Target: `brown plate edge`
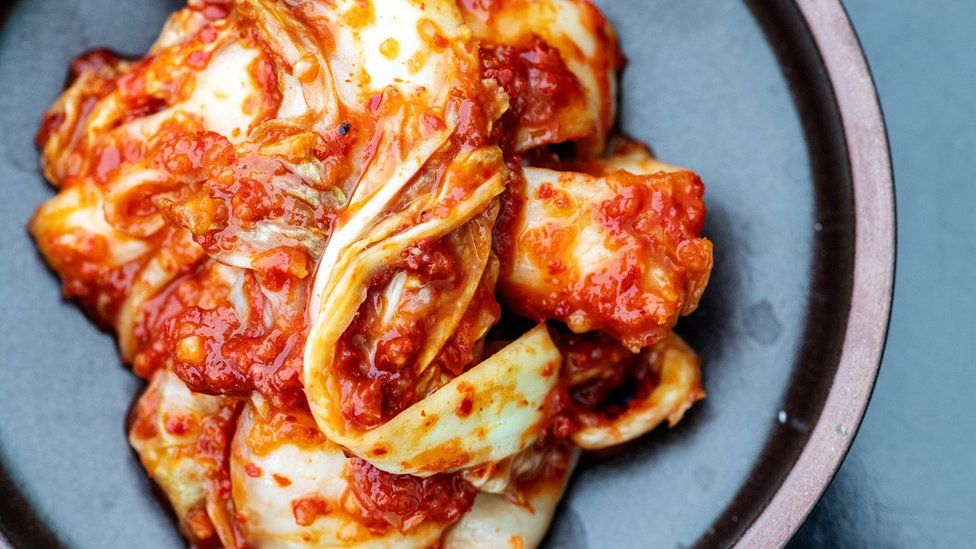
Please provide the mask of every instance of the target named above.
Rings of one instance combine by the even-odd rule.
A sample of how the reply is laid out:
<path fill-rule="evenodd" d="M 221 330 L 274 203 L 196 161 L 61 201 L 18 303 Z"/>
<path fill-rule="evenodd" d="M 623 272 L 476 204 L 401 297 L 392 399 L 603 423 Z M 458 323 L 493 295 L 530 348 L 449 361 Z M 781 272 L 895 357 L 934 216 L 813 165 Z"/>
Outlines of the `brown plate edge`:
<path fill-rule="evenodd" d="M 886 130 L 874 82 L 856 34 L 840 0 L 795 0 L 817 46 L 832 86 L 846 139 L 853 186 L 855 221 L 855 244 L 853 288 L 847 329 L 836 374 L 819 419 L 799 457 L 774 496 L 737 542 L 736 547 L 779 547 L 788 543 L 827 488 L 848 451 L 863 417 L 872 392 L 883 354 L 890 316 L 894 284 L 896 238 L 894 184 Z"/>

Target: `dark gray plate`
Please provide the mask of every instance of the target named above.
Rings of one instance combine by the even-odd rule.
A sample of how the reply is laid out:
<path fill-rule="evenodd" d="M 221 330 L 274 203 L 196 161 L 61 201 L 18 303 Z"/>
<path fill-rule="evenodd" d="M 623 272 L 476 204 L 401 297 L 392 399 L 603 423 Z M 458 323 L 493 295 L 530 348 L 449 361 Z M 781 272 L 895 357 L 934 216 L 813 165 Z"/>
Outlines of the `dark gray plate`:
<path fill-rule="evenodd" d="M 723 546 L 741 538 L 766 545 L 784 544 L 825 487 L 854 434 L 873 384 L 888 318 L 893 260 L 893 212 L 885 137 L 870 78 L 842 8 L 834 0 L 673 2 L 665 0 L 604 0 L 599 2 L 618 30 L 630 62 L 623 81 L 622 130 L 652 144 L 661 159 L 698 170 L 706 182 L 709 211 L 706 232 L 715 244 L 717 264 L 701 310 L 678 326 L 705 358 L 708 399 L 694 408 L 676 430 L 663 430 L 610 454 L 586 458 L 549 536 L 553 547 Z M 59 299 L 58 283 L 36 254 L 23 226 L 36 206 L 52 194 L 39 173 L 32 138 L 41 114 L 59 92 L 70 57 L 98 45 L 136 54 L 147 49 L 168 12 L 181 7 L 175 0 L 22 0 L 7 7 L 0 32 L 0 238 L 0 331 L 0 528 L 17 546 L 128 547 L 180 547 L 178 532 L 125 441 L 123 419 L 141 384 L 119 362 L 111 336 L 97 332 L 74 306 Z"/>

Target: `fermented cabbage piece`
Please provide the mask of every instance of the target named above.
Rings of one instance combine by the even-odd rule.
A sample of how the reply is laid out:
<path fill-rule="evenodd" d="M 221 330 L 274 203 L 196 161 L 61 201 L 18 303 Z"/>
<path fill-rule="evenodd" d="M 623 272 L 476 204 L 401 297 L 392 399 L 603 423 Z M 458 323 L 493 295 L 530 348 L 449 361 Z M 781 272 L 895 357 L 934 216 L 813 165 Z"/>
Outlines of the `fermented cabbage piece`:
<path fill-rule="evenodd" d="M 498 81 L 510 96 L 515 123 L 514 145 L 515 151 L 523 151 L 542 145 L 567 141 L 580 141 L 580 152 L 593 156 L 600 156 L 616 116 L 617 78 L 623 62 L 614 31 L 600 11 L 588 0 L 458 0 L 468 25 L 482 42 L 481 54 L 485 75 Z"/>
<path fill-rule="evenodd" d="M 601 330 L 618 339 L 635 352 L 663 340 L 674 326 L 679 316 L 693 312 L 707 283 L 712 263 L 711 242 L 699 237 L 705 214 L 702 182 L 693 172 L 675 171 L 638 175 L 623 171 L 610 171 L 597 175 L 540 168 L 524 168 L 524 186 L 510 194 L 495 235 L 502 264 L 500 286 L 505 302 L 516 312 L 536 320 L 559 319 L 576 332 Z M 600 163 L 586 163 L 591 168 Z"/>
<path fill-rule="evenodd" d="M 340 402 L 329 395 L 339 393 L 342 380 L 329 370 L 312 371 L 306 368 L 306 390 L 318 423 L 327 437 L 386 471 L 400 474 L 407 473 L 425 476 L 472 467 L 510 457 L 530 446 L 540 436 L 545 416 L 544 403 L 558 379 L 560 356 L 544 326 L 540 325 L 521 338 L 377 427 L 368 430 L 356 429 L 343 416 Z"/>
<path fill-rule="evenodd" d="M 541 476 L 519 485 L 517 489 L 505 494 L 482 492 L 476 496 L 473 506 L 447 534 L 443 539 L 445 549 L 493 549 L 499 547 L 536 547 L 541 543 L 551 523 L 558 504 L 564 493 L 568 480 L 577 461 L 579 451 L 566 446 L 558 446 L 550 450 L 548 469 Z"/>
<path fill-rule="evenodd" d="M 578 447 L 589 450 L 596 450 L 623 443 L 648 433 L 665 421 L 672 427 L 677 424 L 692 405 L 705 396 L 701 383 L 701 361 L 692 349 L 676 334 L 672 333 L 663 341 L 632 356 L 624 349 L 615 349 L 613 344 L 588 334 L 579 341 L 564 341 L 560 348 L 567 357 L 572 399 L 580 406 L 577 419 L 581 426 L 570 437 Z M 631 397 L 622 403 L 614 399 L 612 394 L 628 384 L 633 386 Z"/>
<path fill-rule="evenodd" d="M 249 403 L 241 414 L 231 453 L 232 494 L 244 542 L 257 547 L 430 547 L 443 543 L 445 547 L 500 547 L 519 539 L 526 547 L 538 544 L 546 532 L 575 460 L 575 451 L 565 446 L 553 452 L 547 471 L 504 496 L 486 493 L 477 494 L 469 484 L 448 474 L 424 479 L 382 472 L 360 459 L 348 456 L 316 430 L 312 418 L 300 412 L 286 414 Z"/>
<path fill-rule="evenodd" d="M 402 531 L 372 517 L 357 498 L 351 471 L 352 463 L 339 446 L 327 440 L 317 429 L 312 418 L 299 412 L 285 413 L 248 405 L 241 414 L 231 452 L 231 472 L 233 500 L 241 521 L 242 534 L 246 542 L 256 547 L 428 547 L 435 545 L 450 521 L 424 520 Z"/>
<path fill-rule="evenodd" d="M 47 261 L 62 277 L 64 295 L 78 299 L 99 322 L 113 325 L 121 305 L 126 298 L 131 281 L 141 265 L 147 261 L 153 250 L 151 244 L 120 232 L 107 223 L 104 216 L 104 194 L 92 184 L 79 184 L 65 189 L 38 209 L 30 224 L 30 230 Z"/>
<path fill-rule="evenodd" d="M 238 534 L 235 530 L 233 509 L 222 485 L 228 480 L 225 456 L 228 450 L 236 418 L 236 404 L 228 399 L 192 393 L 180 379 L 167 370 L 160 370 L 153 377 L 149 386 L 134 408 L 130 419 L 129 440 L 151 478 L 157 483 L 172 505 L 184 534 L 197 545 L 220 543 L 232 547 L 238 545 Z"/>

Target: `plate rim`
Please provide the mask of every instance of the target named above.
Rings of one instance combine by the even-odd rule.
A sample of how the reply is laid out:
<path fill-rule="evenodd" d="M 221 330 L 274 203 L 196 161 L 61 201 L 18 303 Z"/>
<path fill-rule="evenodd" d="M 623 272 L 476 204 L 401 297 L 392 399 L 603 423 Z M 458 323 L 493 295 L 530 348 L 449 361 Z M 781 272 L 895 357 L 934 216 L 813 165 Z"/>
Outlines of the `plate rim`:
<path fill-rule="evenodd" d="M 865 55 L 842 0 L 794 0 L 814 42 L 833 92 L 846 144 L 853 192 L 854 232 L 853 287 L 841 354 L 831 387 L 817 421 L 799 456 L 766 505 L 736 542 L 736 547 L 783 547 L 790 541 L 827 489 L 847 454 L 861 424 L 881 366 L 890 320 L 894 286 L 896 250 L 896 219 L 894 181 L 887 132 L 876 87 Z"/>

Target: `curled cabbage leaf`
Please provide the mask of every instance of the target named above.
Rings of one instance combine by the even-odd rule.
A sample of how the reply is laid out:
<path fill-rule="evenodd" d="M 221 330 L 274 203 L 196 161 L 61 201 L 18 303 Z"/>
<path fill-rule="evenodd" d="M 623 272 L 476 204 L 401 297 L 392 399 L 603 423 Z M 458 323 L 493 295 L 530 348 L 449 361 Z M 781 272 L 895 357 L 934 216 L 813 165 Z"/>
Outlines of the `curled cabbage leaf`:
<path fill-rule="evenodd" d="M 601 330 L 617 338 L 635 352 L 663 340 L 674 326 L 679 316 L 693 312 L 707 283 L 712 264 L 711 242 L 698 236 L 704 219 L 703 187 L 697 176 L 690 172 L 660 172 L 642 176 L 620 171 L 598 176 L 577 172 L 565 172 L 539 168 L 524 168 L 524 187 L 511 196 L 503 222 L 496 228 L 502 262 L 500 285 L 505 301 L 519 313 L 536 320 L 557 319 L 566 323 L 574 332 Z"/>
<path fill-rule="evenodd" d="M 306 392 L 319 425 L 327 437 L 386 471 L 400 474 L 407 473 L 422 476 L 457 470 L 507 458 L 526 448 L 534 441 L 544 417 L 543 403 L 557 381 L 560 357 L 544 326 L 539 326 L 490 358 L 442 386 L 380 426 L 369 430 L 355 429 L 343 415 L 340 401 L 331 395 L 341 394 L 340 381 L 327 369 L 305 369 Z M 330 346 L 322 346 L 310 353 L 313 363 L 306 358 L 306 364 L 330 364 Z"/>
<path fill-rule="evenodd" d="M 588 450 L 598 450 L 630 441 L 651 431 L 666 420 L 671 427 L 679 422 L 694 402 L 704 398 L 705 394 L 701 387 L 701 362 L 693 350 L 678 336 L 672 333 L 666 340 L 643 352 L 639 360 L 643 362 L 643 367 L 658 377 L 657 385 L 645 396 L 629 403 L 623 412 L 611 419 L 600 417 L 599 413 L 592 413 L 583 419 L 584 426 L 572 435 L 573 442 L 581 448 Z"/>

